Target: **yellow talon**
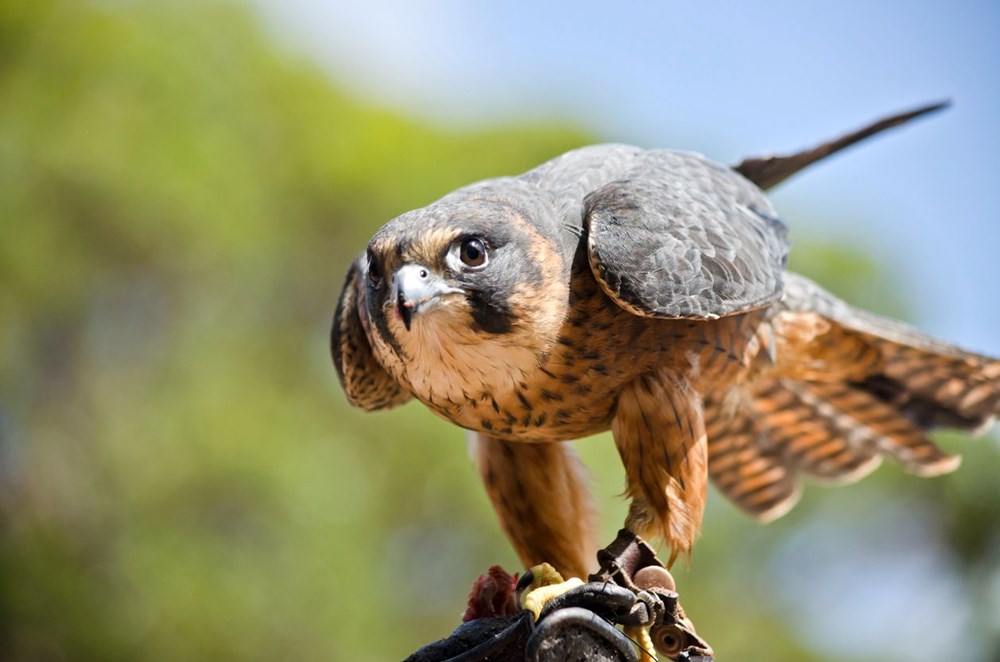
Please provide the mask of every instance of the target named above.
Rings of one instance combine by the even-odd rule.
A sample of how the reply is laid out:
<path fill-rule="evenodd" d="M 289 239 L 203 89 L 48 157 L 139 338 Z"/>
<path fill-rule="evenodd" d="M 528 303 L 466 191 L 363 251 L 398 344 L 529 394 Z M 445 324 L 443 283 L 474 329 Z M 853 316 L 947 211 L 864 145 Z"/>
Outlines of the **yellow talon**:
<path fill-rule="evenodd" d="M 655 648 L 647 626 L 625 626 L 624 633 L 632 639 L 638 651 L 640 657 L 643 662 L 654 662 L 657 660 L 656 656 L 653 652 Z"/>
<path fill-rule="evenodd" d="M 520 601 L 522 607 L 532 612 L 536 622 L 543 607 L 554 598 L 579 586 L 583 585 L 583 581 L 575 577 L 564 581 L 561 575 L 549 563 L 543 563 L 532 567 L 529 571 L 534 578 L 523 593 Z"/>

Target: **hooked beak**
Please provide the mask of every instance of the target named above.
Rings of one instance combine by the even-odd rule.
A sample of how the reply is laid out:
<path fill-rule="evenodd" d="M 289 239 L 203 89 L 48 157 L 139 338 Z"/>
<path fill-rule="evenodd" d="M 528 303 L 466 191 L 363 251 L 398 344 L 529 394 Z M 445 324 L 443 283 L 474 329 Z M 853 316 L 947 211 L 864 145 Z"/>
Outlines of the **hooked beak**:
<path fill-rule="evenodd" d="M 402 267 L 396 271 L 393 277 L 392 294 L 397 310 L 407 331 L 411 328 L 412 316 L 417 313 L 423 312 L 435 306 L 441 296 L 450 293 L 462 293 L 461 289 L 449 286 L 441 277 L 426 267 L 411 264 Z"/>

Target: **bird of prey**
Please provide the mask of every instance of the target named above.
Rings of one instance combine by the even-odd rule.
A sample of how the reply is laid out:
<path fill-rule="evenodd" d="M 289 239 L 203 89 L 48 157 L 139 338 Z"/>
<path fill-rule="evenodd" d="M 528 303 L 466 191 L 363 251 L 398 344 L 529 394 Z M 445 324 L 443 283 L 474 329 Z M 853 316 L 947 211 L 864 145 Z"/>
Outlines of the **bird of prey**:
<path fill-rule="evenodd" d="M 473 456 L 504 531 L 527 567 L 547 561 L 565 576 L 585 577 L 594 549 L 586 479 L 568 441 L 611 429 L 625 470 L 629 508 L 624 528 L 668 544 L 672 559 L 689 554 L 700 530 L 709 477 L 720 492 L 751 516 L 767 521 L 787 512 L 798 499 L 800 474 L 838 483 L 856 481 L 889 457 L 911 473 L 926 477 L 953 470 L 959 463 L 925 436 L 934 427 L 983 430 L 1000 410 L 1000 362 L 930 338 L 913 328 L 852 307 L 806 278 L 788 271 L 786 226 L 763 192 L 809 164 L 875 133 L 936 109 L 940 104 L 893 116 L 799 154 L 747 160 L 731 168 L 690 153 L 613 144 L 584 147 L 563 154 L 523 174 L 474 183 L 384 224 L 349 270 L 331 330 L 334 362 L 349 402 L 368 411 L 389 408 L 415 398 L 447 420 L 471 432 Z"/>

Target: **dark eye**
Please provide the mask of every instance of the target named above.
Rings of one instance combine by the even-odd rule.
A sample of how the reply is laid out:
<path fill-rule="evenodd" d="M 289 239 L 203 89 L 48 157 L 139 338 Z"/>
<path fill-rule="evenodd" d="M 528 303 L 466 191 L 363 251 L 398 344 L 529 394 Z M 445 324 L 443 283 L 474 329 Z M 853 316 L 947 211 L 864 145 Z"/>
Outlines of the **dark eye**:
<path fill-rule="evenodd" d="M 488 259 L 487 250 L 483 241 L 476 237 L 471 237 L 463 240 L 460 246 L 459 257 L 464 265 L 475 268 L 485 265 Z"/>
<path fill-rule="evenodd" d="M 380 287 L 383 281 L 382 274 L 377 261 L 373 255 L 369 253 L 368 257 L 367 270 L 369 282 L 375 288 Z"/>

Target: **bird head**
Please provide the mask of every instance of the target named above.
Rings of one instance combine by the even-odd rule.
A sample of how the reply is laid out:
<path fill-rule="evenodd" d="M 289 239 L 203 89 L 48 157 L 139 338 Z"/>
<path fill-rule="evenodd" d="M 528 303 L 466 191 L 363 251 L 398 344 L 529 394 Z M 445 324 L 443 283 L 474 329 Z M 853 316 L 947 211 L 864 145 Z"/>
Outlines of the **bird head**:
<path fill-rule="evenodd" d="M 501 388 L 505 385 L 488 382 L 518 378 L 517 374 L 533 369 L 555 341 L 568 308 L 569 266 L 556 248 L 555 215 L 551 206 L 513 182 L 506 186 L 475 186 L 452 194 L 427 207 L 406 213 L 385 224 L 373 237 L 367 249 L 365 307 L 369 320 L 369 334 L 375 354 L 390 373 L 409 382 L 425 379 L 443 380 L 479 375 L 483 387 Z"/>

